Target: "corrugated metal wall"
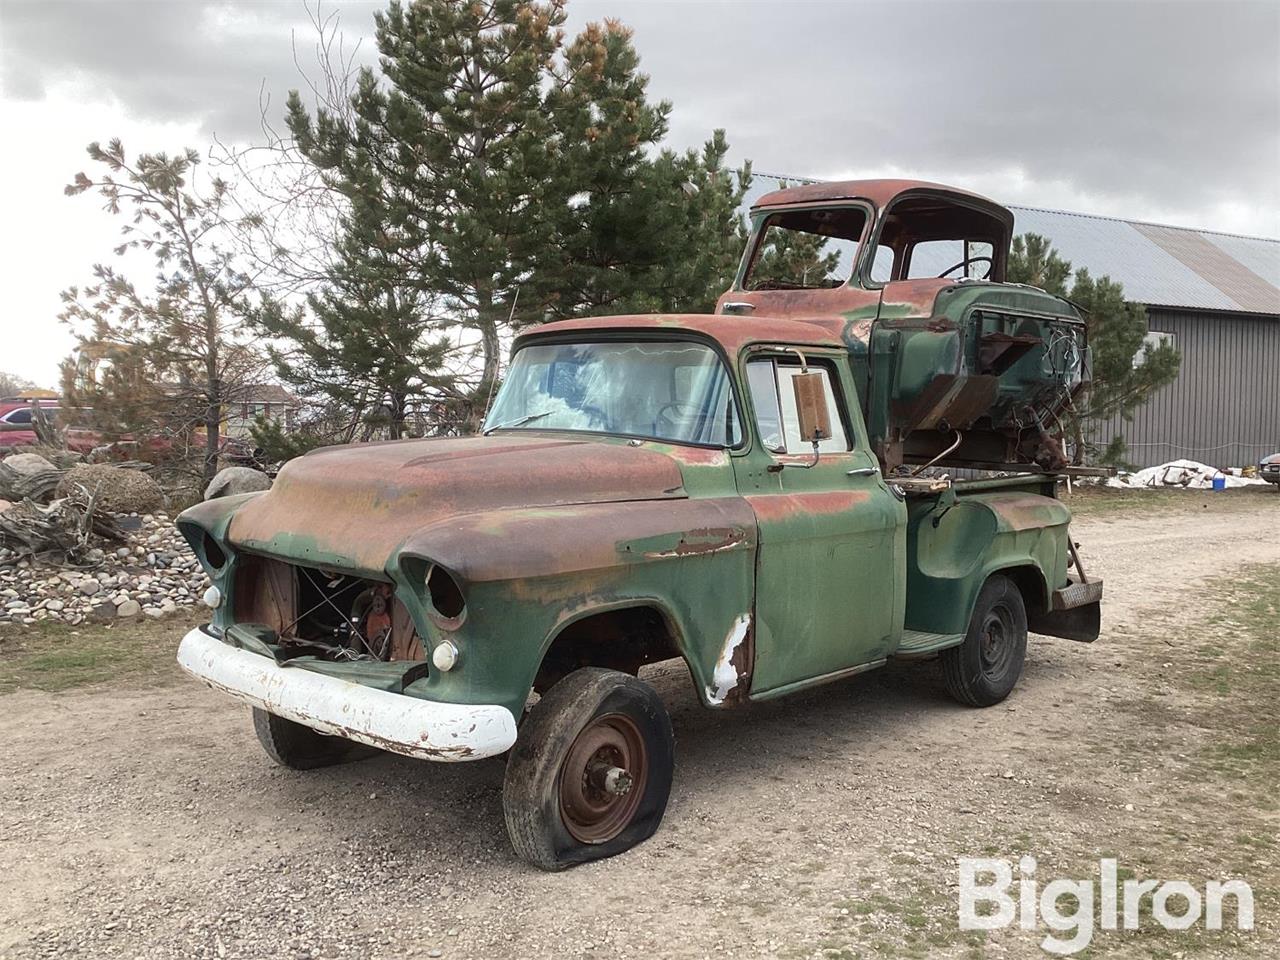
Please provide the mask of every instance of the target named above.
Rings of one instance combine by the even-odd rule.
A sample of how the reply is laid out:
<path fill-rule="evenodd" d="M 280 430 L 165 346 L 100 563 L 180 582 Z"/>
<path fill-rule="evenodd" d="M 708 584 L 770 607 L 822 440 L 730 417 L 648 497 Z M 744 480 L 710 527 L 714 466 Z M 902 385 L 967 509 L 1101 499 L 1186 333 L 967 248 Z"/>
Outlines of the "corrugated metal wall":
<path fill-rule="evenodd" d="M 1179 378 L 1137 411 L 1131 423 L 1117 417 L 1098 432 L 1102 443 L 1119 432 L 1128 444 L 1127 460 L 1145 468 L 1175 459 L 1191 459 L 1222 468 L 1255 464 L 1263 456 L 1280 451 L 1280 317 L 1197 312 L 1155 307 L 1148 310 L 1150 330 L 1174 334 L 1182 358 Z"/>

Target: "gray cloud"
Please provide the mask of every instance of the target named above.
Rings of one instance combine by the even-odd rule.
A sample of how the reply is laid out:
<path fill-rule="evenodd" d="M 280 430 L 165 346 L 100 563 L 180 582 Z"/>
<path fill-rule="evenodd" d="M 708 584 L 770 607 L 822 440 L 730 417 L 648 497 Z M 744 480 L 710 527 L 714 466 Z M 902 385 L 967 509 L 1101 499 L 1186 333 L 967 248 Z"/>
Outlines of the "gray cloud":
<path fill-rule="evenodd" d="M 0 83 L 6 96 L 18 99 L 39 99 L 58 82 L 77 81 L 90 92 L 118 98 L 128 112 L 142 119 L 160 121 L 198 121 L 203 131 L 234 142 L 260 136 L 260 93 L 270 97 L 272 118 L 278 126 L 285 92 L 304 83 L 299 67 L 314 67 L 317 34 L 302 0 L 268 0 L 256 2 L 186 2 L 182 0 L 4 0 L 0 12 Z M 349 51 L 364 36 L 358 48 L 358 61 L 369 64 L 377 58 L 373 42 L 373 11 L 383 5 L 369 0 L 322 0 L 320 15 L 338 14 Z"/>
<path fill-rule="evenodd" d="M 1280 212 L 1280 5 L 1272 3 L 788 3 L 615 4 L 586 0 L 577 9 L 597 16 L 614 7 L 632 25 L 655 91 L 676 103 L 673 134 L 691 140 L 712 124 L 726 127 L 736 150 L 773 169 L 828 177 L 851 169 L 898 168 L 923 174 L 981 177 L 1014 167 L 1037 181 L 1066 181 L 1080 193 L 1127 199 L 1127 205 L 1195 210 L 1234 200 Z"/>
<path fill-rule="evenodd" d="M 1280 225 L 1280 10 L 1276 3 L 1038 2 L 1033 3 L 663 2 L 643 0 L 570 0 L 571 26 L 613 15 L 633 26 L 653 94 L 674 101 L 672 142 L 695 145 L 715 126 L 726 127 L 737 158 L 751 157 L 762 168 L 819 176 L 878 169 L 989 183 L 1007 170 L 1074 195 L 1098 198 L 1123 216 L 1149 209 L 1174 210 L 1206 227 L 1214 209 L 1232 203 L 1266 211 L 1261 220 Z M 234 140 L 257 136 L 259 85 L 270 91 L 276 114 L 287 88 L 300 85 L 289 38 L 294 30 L 306 58 L 315 39 L 301 2 L 222 3 L 3 1 L 3 82 L 6 96 L 31 99 L 61 80 L 79 78 L 120 99 L 132 113 L 151 119 L 199 120 L 203 129 Z M 324 9 L 340 9 L 347 38 L 371 34 L 374 3 L 327 3 Z M 376 57 L 370 37 L 361 48 L 364 63 Z"/>

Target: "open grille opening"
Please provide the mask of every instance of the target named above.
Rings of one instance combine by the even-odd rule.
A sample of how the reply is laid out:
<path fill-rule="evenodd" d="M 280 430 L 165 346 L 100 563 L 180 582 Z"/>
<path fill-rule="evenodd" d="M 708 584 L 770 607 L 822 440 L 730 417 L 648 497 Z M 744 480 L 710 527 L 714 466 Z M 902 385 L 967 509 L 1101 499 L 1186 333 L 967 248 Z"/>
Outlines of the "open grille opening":
<path fill-rule="evenodd" d="M 334 571 L 324 570 L 251 555 L 243 555 L 236 572 L 234 611 L 236 622 L 264 625 L 275 632 L 282 646 L 330 659 L 415 660 L 424 660 L 424 648 L 406 608 L 395 595 L 392 584 Z"/>

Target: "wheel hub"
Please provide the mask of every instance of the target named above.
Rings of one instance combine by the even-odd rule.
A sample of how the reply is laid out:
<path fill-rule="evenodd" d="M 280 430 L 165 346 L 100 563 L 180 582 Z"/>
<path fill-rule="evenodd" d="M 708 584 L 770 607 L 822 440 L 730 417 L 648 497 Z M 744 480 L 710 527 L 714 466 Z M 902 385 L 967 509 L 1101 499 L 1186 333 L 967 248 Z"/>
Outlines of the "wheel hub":
<path fill-rule="evenodd" d="M 596 718 L 580 732 L 567 753 L 561 768 L 559 802 L 563 821 L 570 834 L 583 843 L 602 843 L 614 838 L 631 822 L 642 796 L 648 765 L 646 748 L 638 727 L 630 718 L 620 714 L 611 714 Z"/>
<path fill-rule="evenodd" d="M 1004 605 L 995 605 L 989 612 L 982 628 L 980 652 L 983 672 L 989 677 L 997 677 L 1006 670 L 1014 654 L 1012 615 Z"/>

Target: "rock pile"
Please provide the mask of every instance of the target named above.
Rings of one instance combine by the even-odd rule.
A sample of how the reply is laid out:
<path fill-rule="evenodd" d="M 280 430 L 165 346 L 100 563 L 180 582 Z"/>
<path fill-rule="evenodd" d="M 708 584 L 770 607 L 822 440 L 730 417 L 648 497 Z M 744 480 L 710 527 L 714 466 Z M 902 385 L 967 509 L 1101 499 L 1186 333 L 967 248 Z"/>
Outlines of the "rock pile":
<path fill-rule="evenodd" d="M 68 568 L 24 558 L 0 546 L 0 623 L 31 624 L 48 619 L 74 624 L 142 616 L 159 617 L 198 603 L 209 581 L 170 518 L 159 513 L 121 515 L 116 518 L 125 529 L 135 528 L 124 543 L 91 549 L 85 557 L 89 567 Z"/>

